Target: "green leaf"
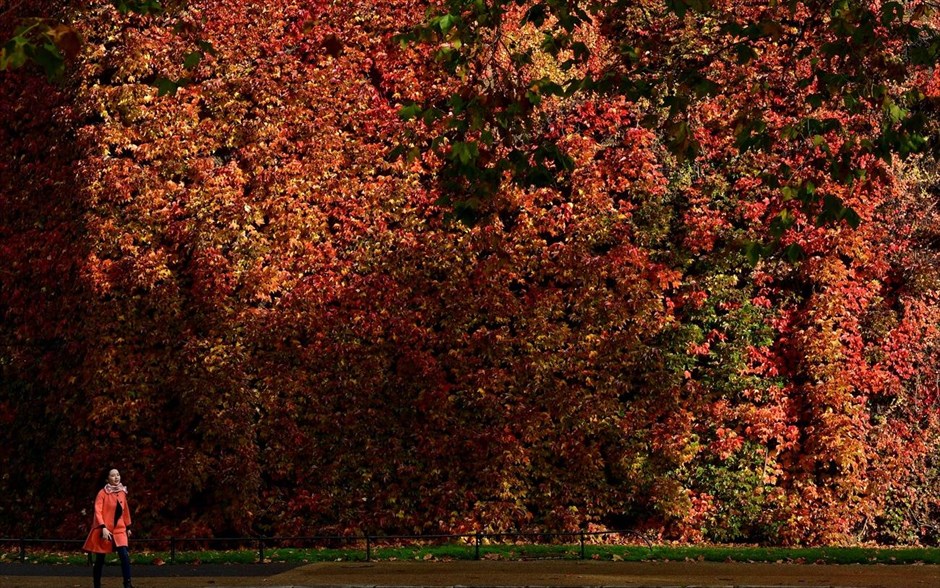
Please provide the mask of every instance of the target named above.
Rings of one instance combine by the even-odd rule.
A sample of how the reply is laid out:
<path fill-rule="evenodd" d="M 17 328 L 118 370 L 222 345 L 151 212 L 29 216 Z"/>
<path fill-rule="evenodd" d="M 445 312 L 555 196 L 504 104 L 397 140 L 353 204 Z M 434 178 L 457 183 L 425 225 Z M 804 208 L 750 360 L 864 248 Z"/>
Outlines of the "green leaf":
<path fill-rule="evenodd" d="M 446 14 L 437 18 L 434 24 L 440 31 L 443 35 L 447 35 L 454 26 L 460 21 L 460 17 L 458 15 L 450 14 Z"/>
<path fill-rule="evenodd" d="M 398 116 L 403 120 L 407 121 L 420 116 L 423 110 L 418 104 L 410 104 L 403 107 L 399 109 Z"/>
<path fill-rule="evenodd" d="M 799 261 L 805 258 L 805 252 L 801 245 L 794 243 L 784 248 L 784 253 L 789 261 L 792 263 Z"/>
<path fill-rule="evenodd" d="M 522 20 L 522 24 L 530 23 L 539 28 L 543 26 L 547 17 L 547 10 L 545 4 L 540 2 L 534 5 L 527 11 Z"/>
<path fill-rule="evenodd" d="M 533 97 L 526 95 L 533 104 L 537 104 L 541 102 L 541 96 L 560 96 L 564 94 L 564 89 L 558 84 L 552 81 L 549 78 L 545 77 L 534 81 L 531 85 L 531 89 L 529 93 L 539 95 L 534 101 Z"/>
<path fill-rule="evenodd" d="M 831 194 L 826 194 L 823 199 L 822 210 L 817 217 L 816 222 L 817 226 L 822 226 L 830 222 L 840 220 L 843 216 L 845 209 L 842 200 L 838 197 Z"/>
<path fill-rule="evenodd" d="M 619 48 L 620 54 L 628 59 L 630 63 L 635 63 L 639 61 L 640 57 L 639 53 L 636 47 L 630 45 L 622 44 Z"/>
<path fill-rule="evenodd" d="M 788 140 L 792 140 L 800 136 L 799 130 L 793 125 L 786 125 L 781 131 L 781 138 Z"/>
<path fill-rule="evenodd" d="M 453 93 L 447 102 L 455 114 L 461 113 L 464 109 L 466 103 L 461 94 Z"/>
<path fill-rule="evenodd" d="M 571 44 L 571 49 L 573 52 L 575 60 L 582 62 L 586 61 L 590 56 L 590 52 L 588 48 L 585 43 L 579 41 Z"/>
<path fill-rule="evenodd" d="M 906 134 L 901 147 L 902 155 L 908 155 L 921 152 L 928 142 L 927 138 L 918 134 L 913 133 L 911 134 Z"/>
<path fill-rule="evenodd" d="M 683 19 L 688 11 L 689 7 L 687 2 L 684 0 L 666 0 L 666 4 L 669 9 L 673 12 L 681 19 Z"/>
<path fill-rule="evenodd" d="M 768 133 L 766 123 L 762 120 L 756 119 L 743 122 L 736 130 L 736 144 L 740 152 L 742 153 L 752 149 L 762 149 L 770 145 L 770 137 Z"/>
<path fill-rule="evenodd" d="M 453 160 L 458 161 L 465 166 L 469 165 L 479 157 L 479 148 L 475 142 L 469 141 L 471 142 L 457 142 L 452 145 L 449 157 Z"/>
<path fill-rule="evenodd" d="M 808 96 L 807 95 L 806 102 L 815 108 L 820 108 L 826 98 L 825 94 L 816 93 Z"/>
<path fill-rule="evenodd" d="M 27 60 L 27 56 L 25 50 L 28 40 L 20 36 L 16 36 L 8 41 L 0 52 L 0 70 L 12 69 L 16 69 L 23 66 Z"/>
<path fill-rule="evenodd" d="M 463 224 L 469 227 L 473 227 L 480 219 L 480 212 L 481 203 L 478 198 L 468 198 L 468 199 L 457 201 L 452 203 L 453 217 Z"/>
<path fill-rule="evenodd" d="M 405 145 L 398 145 L 387 153 L 386 158 L 387 161 L 392 161 L 396 160 L 407 153 L 408 149 Z"/>
<path fill-rule="evenodd" d="M 574 167 L 574 161 L 555 144 L 543 144 L 536 150 L 534 155 L 536 160 L 540 162 L 549 161 L 555 165 L 556 169 L 568 172 L 573 171 Z"/>
<path fill-rule="evenodd" d="M 884 27 L 890 27 L 895 20 L 899 22 L 903 21 L 904 7 L 900 2 L 892 1 L 884 3 L 881 7 L 881 22 Z"/>
<path fill-rule="evenodd" d="M 848 42 L 841 40 L 824 43 L 820 48 L 823 53 L 828 56 L 834 56 L 847 54 L 851 51 L 851 47 Z"/>
<path fill-rule="evenodd" d="M 203 57 L 203 53 L 200 51 L 193 51 L 185 56 L 183 65 L 186 70 L 191 70 L 198 66 Z"/>
<path fill-rule="evenodd" d="M 940 34 L 934 33 L 928 33 L 930 36 L 929 40 L 920 40 L 915 44 L 909 45 L 907 57 L 912 65 L 935 67 L 939 58 L 940 60 Z"/>
<path fill-rule="evenodd" d="M 784 208 L 772 221 L 770 225 L 770 232 L 774 237 L 779 239 L 787 229 L 789 229 L 795 222 L 795 216 L 788 210 Z"/>
<path fill-rule="evenodd" d="M 26 53 L 33 61 L 43 69 L 47 77 L 51 79 L 60 76 L 64 70 L 64 57 L 55 45 L 51 43 L 46 43 L 40 46 L 34 46 L 31 51 L 28 47 Z"/>
<path fill-rule="evenodd" d="M 553 35 L 546 32 L 543 36 L 542 42 L 540 48 L 544 51 L 554 56 L 558 55 L 560 51 L 568 47 L 571 40 L 570 35 L 564 34 Z"/>
<path fill-rule="evenodd" d="M 445 46 L 438 49 L 435 53 L 435 60 L 447 64 L 452 70 L 456 63 L 456 57 L 457 53 L 451 46 Z"/>
<path fill-rule="evenodd" d="M 435 121 L 446 115 L 442 110 L 432 107 L 424 111 L 421 117 L 424 123 L 429 125 Z M 464 121 L 460 121 L 461 124 L 465 124 Z"/>
<path fill-rule="evenodd" d="M 523 52 L 515 52 L 511 53 L 510 57 L 513 62 L 520 66 L 525 65 L 529 65 L 533 64 L 533 50 L 528 50 Z"/>
<path fill-rule="evenodd" d="M 847 207 L 843 209 L 843 210 L 840 216 L 854 229 L 858 228 L 861 222 L 860 215 L 851 208 Z"/>
<path fill-rule="evenodd" d="M 218 54 L 217 50 L 214 47 L 211 42 L 203 40 L 199 40 L 197 44 L 203 52 L 207 53 L 213 56 L 217 56 Z"/>
<path fill-rule="evenodd" d="M 177 82 L 163 77 L 158 77 L 153 84 L 158 90 L 158 96 L 175 95 L 180 86 Z"/>
<path fill-rule="evenodd" d="M 666 142 L 669 149 L 680 161 L 692 159 L 698 154 L 700 146 L 695 140 L 688 123 L 686 121 L 672 122 L 666 130 L 668 137 Z"/>
<path fill-rule="evenodd" d="M 666 0 L 666 7 L 673 12 L 681 19 L 690 11 L 701 13 L 707 13 L 711 8 L 711 0 Z"/>
<path fill-rule="evenodd" d="M 163 6 L 159 0 L 112 0 L 112 4 L 120 13 L 125 14 L 133 12 L 144 15 L 151 14 L 158 14 L 163 12 Z"/>
<path fill-rule="evenodd" d="M 767 250 L 760 242 L 747 242 L 744 246 L 744 253 L 748 261 L 752 266 L 757 264 L 761 258 L 767 254 Z"/>
<path fill-rule="evenodd" d="M 743 65 L 758 57 L 758 55 L 755 49 L 749 45 L 744 43 L 740 43 L 735 48 L 735 52 L 738 64 Z"/>
<path fill-rule="evenodd" d="M 703 97 L 712 95 L 716 93 L 719 87 L 716 83 L 706 78 L 703 77 L 693 85 L 693 90 L 698 97 Z"/>

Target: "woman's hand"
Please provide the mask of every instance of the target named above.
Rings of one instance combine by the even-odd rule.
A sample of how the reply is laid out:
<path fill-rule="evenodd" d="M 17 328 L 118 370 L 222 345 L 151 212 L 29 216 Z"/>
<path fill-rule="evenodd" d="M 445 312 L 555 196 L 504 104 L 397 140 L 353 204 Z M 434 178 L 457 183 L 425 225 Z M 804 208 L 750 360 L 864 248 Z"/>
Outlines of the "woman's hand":
<path fill-rule="evenodd" d="M 112 536 L 112 533 L 106 528 L 102 528 L 101 534 L 103 539 L 106 540 L 111 540 Z"/>

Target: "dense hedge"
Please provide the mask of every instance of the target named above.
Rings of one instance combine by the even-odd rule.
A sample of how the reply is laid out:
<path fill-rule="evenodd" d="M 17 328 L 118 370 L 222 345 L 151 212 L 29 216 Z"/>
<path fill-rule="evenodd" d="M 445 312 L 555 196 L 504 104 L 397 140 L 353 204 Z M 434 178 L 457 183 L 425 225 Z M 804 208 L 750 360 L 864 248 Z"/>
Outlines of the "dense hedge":
<path fill-rule="evenodd" d="M 402 43 L 395 37 L 462 3 L 381 0 L 334 2 L 196 0 L 159 14 L 121 13 L 109 2 L 81 2 L 54 14 L 82 34 L 82 50 L 53 82 L 29 67 L 0 73 L 0 535 L 83 536 L 104 467 L 121 468 L 140 529 L 152 535 L 414 532 L 631 526 L 677 539 L 776 543 L 937 543 L 940 520 L 940 180 L 934 155 L 905 153 L 902 117 L 936 110 L 940 83 L 934 66 L 912 62 L 888 24 L 871 30 L 882 53 L 832 55 L 832 30 L 801 2 L 774 27 L 775 2 L 711 2 L 713 12 L 669 11 L 658 0 L 617 7 L 571 30 L 585 49 L 572 71 L 656 81 L 647 93 L 626 84 L 534 99 L 532 79 L 563 80 L 565 52 L 539 51 L 544 29 L 560 22 L 508 2 L 501 28 L 476 27 L 477 51 L 449 68 L 440 51 L 450 28 Z M 852 91 L 852 71 L 884 84 L 886 96 L 909 96 L 904 113 Z M 846 76 L 841 90 L 797 82 L 822 59 Z M 463 127 L 455 96 L 479 106 L 480 124 Z M 723 18 L 767 25 L 759 35 L 719 26 Z M 753 54 L 718 47 L 726 35 L 748 40 Z M 687 84 L 693 68 L 713 84 L 694 91 Z M 936 15 L 903 13 L 936 31 Z M 831 170 L 834 157 L 853 170 L 850 180 Z M 858 24 L 875 3 L 858 2 Z M 25 2 L 16 17 L 47 3 Z"/>

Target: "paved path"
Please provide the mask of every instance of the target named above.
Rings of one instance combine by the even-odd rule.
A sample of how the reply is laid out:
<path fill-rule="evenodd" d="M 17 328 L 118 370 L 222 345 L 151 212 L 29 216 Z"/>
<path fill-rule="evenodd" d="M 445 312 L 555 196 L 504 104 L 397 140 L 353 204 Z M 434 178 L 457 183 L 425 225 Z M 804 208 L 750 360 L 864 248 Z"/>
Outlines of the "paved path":
<path fill-rule="evenodd" d="M 293 567 L 283 564 L 172 566 L 134 566 L 135 588 L 320 587 L 358 587 L 501 586 L 579 587 L 588 586 L 629 587 L 695 586 L 700 587 L 765 587 L 940 588 L 940 566 L 914 565 L 824 565 L 670 562 L 532 561 L 454 561 L 450 562 L 422 562 L 322 563 Z M 90 588 L 90 567 L 23 564 L 0 564 L 0 588 Z M 121 584 L 119 568 L 107 566 L 103 588 L 119 588 Z"/>

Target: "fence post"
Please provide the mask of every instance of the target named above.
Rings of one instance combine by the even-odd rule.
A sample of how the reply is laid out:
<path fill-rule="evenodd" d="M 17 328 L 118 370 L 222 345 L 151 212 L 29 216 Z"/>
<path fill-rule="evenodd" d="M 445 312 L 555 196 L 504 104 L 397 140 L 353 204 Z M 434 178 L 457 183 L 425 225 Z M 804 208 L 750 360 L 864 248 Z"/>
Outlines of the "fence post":
<path fill-rule="evenodd" d="M 369 562 L 371 561 L 371 538 L 369 534 L 366 534 L 366 561 Z"/>
<path fill-rule="evenodd" d="M 585 536 L 584 532 L 580 532 L 580 557 L 582 560 L 585 559 Z"/>
<path fill-rule="evenodd" d="M 170 562 L 171 564 L 175 563 L 176 547 L 176 541 L 175 537 L 170 537 Z"/>
<path fill-rule="evenodd" d="M 475 559 L 478 560 L 480 559 L 480 545 L 481 547 L 482 534 L 478 531 L 475 536 Z"/>
<path fill-rule="evenodd" d="M 20 537 L 19 542 L 19 552 L 20 550 L 19 556 L 21 563 L 25 563 L 26 559 L 26 552 L 25 539 Z"/>
<path fill-rule="evenodd" d="M 263 535 L 258 538 L 259 559 L 259 563 L 264 563 L 264 537 Z"/>

